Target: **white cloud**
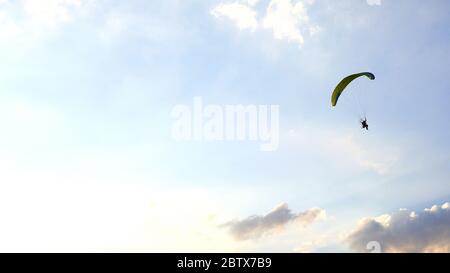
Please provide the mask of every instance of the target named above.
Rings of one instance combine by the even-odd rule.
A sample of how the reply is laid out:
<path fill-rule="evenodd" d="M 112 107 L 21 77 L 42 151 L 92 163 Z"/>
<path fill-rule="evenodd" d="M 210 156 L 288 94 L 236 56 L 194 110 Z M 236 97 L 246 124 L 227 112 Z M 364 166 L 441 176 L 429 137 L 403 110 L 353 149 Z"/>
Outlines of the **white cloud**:
<path fill-rule="evenodd" d="M 81 0 L 41 0 L 37 1 L 33 0 L 25 0 L 23 3 L 23 8 L 25 13 L 30 19 L 34 23 L 50 26 L 68 22 L 72 19 L 71 9 L 81 6 Z"/>
<path fill-rule="evenodd" d="M 309 20 L 306 9 L 302 1 L 294 4 L 289 0 L 272 0 L 267 8 L 267 12 L 265 17 L 263 20 L 263 27 L 270 30 L 273 32 L 274 38 L 280 40 L 285 39 L 296 42 L 300 45 L 304 43 L 304 38 L 302 32 L 302 28 L 308 27 L 309 23 Z"/>
<path fill-rule="evenodd" d="M 222 3 L 212 9 L 211 13 L 216 17 L 226 17 L 236 24 L 240 30 L 247 29 L 253 30 L 260 29 L 265 29 L 272 32 L 274 39 L 281 40 L 285 40 L 303 45 L 305 35 L 314 35 L 320 31 L 320 27 L 311 23 L 307 11 L 306 5 L 314 5 L 314 0 L 301 1 L 283 0 L 271 0 L 265 8 L 265 14 L 259 15 L 255 6 L 260 2 L 253 0 L 246 1 L 238 1 L 230 3 Z"/>
<path fill-rule="evenodd" d="M 300 213 L 292 213 L 287 204 L 284 203 L 279 205 L 267 214 L 262 216 L 254 215 L 242 220 L 236 220 L 225 224 L 222 226 L 228 228 L 231 235 L 238 240 L 246 240 L 256 238 L 275 232 L 282 230 L 289 223 L 296 223 L 305 226 L 309 225 L 318 220 L 326 217 L 325 211 L 319 208 L 312 208 Z"/>
<path fill-rule="evenodd" d="M 260 0 L 246 0 L 245 2 L 249 3 L 248 4 L 248 5 L 253 6 L 254 6 L 258 3 L 259 3 Z"/>
<path fill-rule="evenodd" d="M 372 6 L 375 5 L 379 5 L 377 6 L 381 5 L 381 0 L 367 0 L 367 4 Z"/>
<path fill-rule="evenodd" d="M 238 28 L 242 30 L 245 29 L 255 30 L 258 26 L 258 23 L 256 17 L 256 11 L 250 7 L 244 4 L 237 2 L 232 3 L 224 3 L 220 4 L 211 11 L 211 15 L 212 14 L 217 17 L 225 17 L 229 19 L 235 23 Z M 251 5 L 256 3 L 253 1 L 249 1 L 250 6 Z"/>
<path fill-rule="evenodd" d="M 402 209 L 395 213 L 391 214 L 386 214 L 376 218 L 363 219 L 358 226 L 347 238 L 347 242 L 354 251 L 365 252 L 368 243 L 374 241 L 380 243 L 382 251 L 387 252 L 450 252 L 450 203 L 446 203 L 441 206 L 436 205 L 419 213 L 405 209 Z"/>
<path fill-rule="evenodd" d="M 10 20 L 9 19 L 4 13 L 0 12 L 0 38 L 3 37 L 8 38 L 13 37 L 21 33 L 21 28 L 14 22 Z"/>
<path fill-rule="evenodd" d="M 35 0 L 11 1 L 4 0 L 0 2 L 4 11 L 0 11 L 0 38 L 13 38 L 22 35 L 27 38 L 31 36 L 37 36 L 48 33 L 48 31 L 64 24 L 71 22 L 74 18 L 74 12 L 82 6 L 82 0 L 43 0 L 37 1 Z"/>

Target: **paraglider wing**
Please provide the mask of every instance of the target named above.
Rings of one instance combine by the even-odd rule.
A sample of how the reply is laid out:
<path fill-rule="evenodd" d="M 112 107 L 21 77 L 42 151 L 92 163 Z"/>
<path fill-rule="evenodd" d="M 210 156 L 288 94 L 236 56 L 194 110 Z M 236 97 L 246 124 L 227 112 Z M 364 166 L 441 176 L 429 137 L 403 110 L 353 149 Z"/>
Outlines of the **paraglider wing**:
<path fill-rule="evenodd" d="M 337 85 L 332 94 L 331 101 L 333 108 L 337 103 L 340 96 L 344 91 L 347 86 L 354 80 L 362 76 L 366 76 L 367 77 L 371 80 L 375 80 L 375 75 L 369 72 L 362 72 L 364 73 L 359 73 L 351 75 L 346 77 Z"/>

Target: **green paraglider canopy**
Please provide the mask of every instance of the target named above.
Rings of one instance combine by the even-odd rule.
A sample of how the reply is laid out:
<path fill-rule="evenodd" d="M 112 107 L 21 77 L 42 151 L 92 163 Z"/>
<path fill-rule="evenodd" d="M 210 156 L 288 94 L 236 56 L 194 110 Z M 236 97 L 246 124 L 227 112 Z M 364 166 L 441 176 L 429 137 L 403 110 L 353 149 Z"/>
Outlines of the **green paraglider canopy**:
<path fill-rule="evenodd" d="M 375 75 L 369 72 L 364 72 L 355 74 L 346 77 L 337 85 L 332 94 L 331 101 L 333 108 L 337 103 L 340 96 L 344 91 L 349 84 L 354 80 L 362 76 L 366 76 L 367 77 L 371 80 L 375 80 Z"/>

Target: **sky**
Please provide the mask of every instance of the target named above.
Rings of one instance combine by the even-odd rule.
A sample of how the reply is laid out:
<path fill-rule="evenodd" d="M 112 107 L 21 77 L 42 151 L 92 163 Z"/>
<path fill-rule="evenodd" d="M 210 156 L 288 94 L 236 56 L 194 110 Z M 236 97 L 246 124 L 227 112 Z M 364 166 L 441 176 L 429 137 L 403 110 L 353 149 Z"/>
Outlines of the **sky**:
<path fill-rule="evenodd" d="M 0 0 L 0 242 L 0 252 L 198 252 L 368 252 L 368 242 L 377 242 L 383 252 L 450 252 L 450 132 L 448 107 L 450 84 L 447 67 L 450 62 L 450 2 L 443 0 L 426 1 L 412 0 L 169 0 L 165 1 L 131 0 Z M 279 143 L 275 151 L 261 151 L 258 140 L 237 141 L 175 140 L 172 134 L 174 119 L 171 111 L 178 105 L 192 106 L 196 97 L 206 105 L 275 105 L 279 107 Z M 343 76 L 362 71 L 372 71 L 377 80 L 360 79 L 351 84 L 335 109 L 330 106 L 331 91 Z M 361 111 L 352 99 L 360 99 L 370 127 L 370 131 L 362 131 L 359 122 Z"/>

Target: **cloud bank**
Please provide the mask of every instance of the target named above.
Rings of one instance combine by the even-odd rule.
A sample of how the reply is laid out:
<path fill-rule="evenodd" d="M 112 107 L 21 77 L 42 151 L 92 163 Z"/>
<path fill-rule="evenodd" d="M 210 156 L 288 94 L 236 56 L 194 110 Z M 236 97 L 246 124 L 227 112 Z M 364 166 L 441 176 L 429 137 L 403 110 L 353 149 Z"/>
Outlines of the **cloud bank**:
<path fill-rule="evenodd" d="M 256 239 L 262 236 L 282 230 L 288 223 L 296 223 L 304 227 L 309 225 L 318 220 L 326 217 L 325 211 L 319 208 L 312 208 L 300 213 L 292 213 L 287 204 L 284 203 L 279 205 L 267 214 L 262 216 L 254 215 L 242 220 L 234 221 L 224 224 L 223 227 L 229 228 L 229 232 L 235 239 L 240 240 Z"/>
<path fill-rule="evenodd" d="M 362 220 L 356 229 L 348 236 L 347 241 L 351 249 L 360 252 L 367 252 L 367 243 L 375 241 L 379 243 L 383 252 L 410 252 L 414 253 L 421 252 L 450 252 L 450 203 L 446 203 L 441 206 L 436 205 L 418 214 L 413 211 L 402 209 L 396 213 L 383 215 L 376 218 Z"/>

